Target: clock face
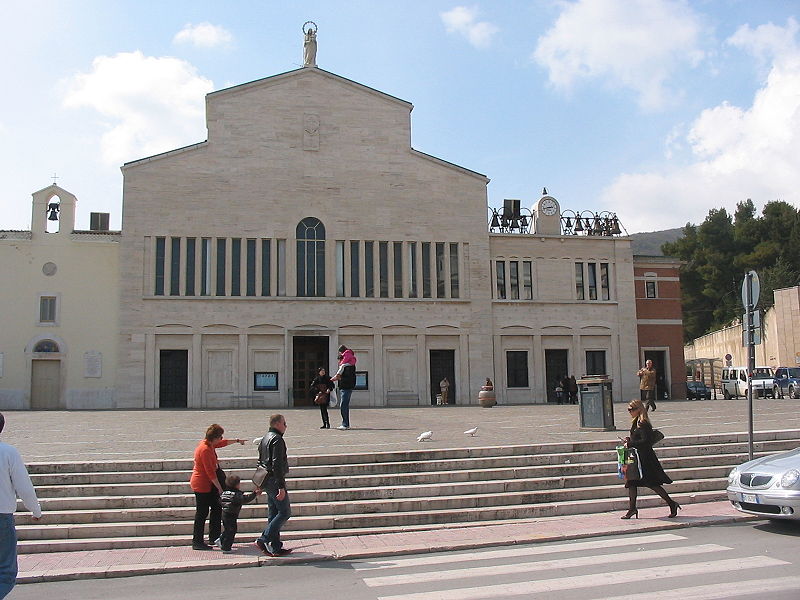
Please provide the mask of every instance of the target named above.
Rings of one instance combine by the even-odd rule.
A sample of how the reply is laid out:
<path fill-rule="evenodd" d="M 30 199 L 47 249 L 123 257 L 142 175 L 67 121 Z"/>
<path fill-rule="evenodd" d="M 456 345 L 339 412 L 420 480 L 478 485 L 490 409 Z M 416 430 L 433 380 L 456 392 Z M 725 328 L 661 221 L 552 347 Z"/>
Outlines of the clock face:
<path fill-rule="evenodd" d="M 541 211 L 545 215 L 550 216 L 554 215 L 557 211 L 557 204 L 552 198 L 548 198 L 541 201 L 539 206 Z"/>

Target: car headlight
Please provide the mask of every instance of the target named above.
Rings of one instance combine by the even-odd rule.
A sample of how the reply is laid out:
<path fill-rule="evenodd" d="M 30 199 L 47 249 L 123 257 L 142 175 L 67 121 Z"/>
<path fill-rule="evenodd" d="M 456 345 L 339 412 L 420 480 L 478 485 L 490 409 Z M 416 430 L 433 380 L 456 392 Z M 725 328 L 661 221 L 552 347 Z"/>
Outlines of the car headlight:
<path fill-rule="evenodd" d="M 800 471 L 793 469 L 788 471 L 782 476 L 781 481 L 781 487 L 788 488 L 794 486 L 800 479 Z"/>
<path fill-rule="evenodd" d="M 730 472 L 728 476 L 728 485 L 733 485 L 735 482 L 738 475 L 738 466 L 737 468 L 733 468 Z"/>

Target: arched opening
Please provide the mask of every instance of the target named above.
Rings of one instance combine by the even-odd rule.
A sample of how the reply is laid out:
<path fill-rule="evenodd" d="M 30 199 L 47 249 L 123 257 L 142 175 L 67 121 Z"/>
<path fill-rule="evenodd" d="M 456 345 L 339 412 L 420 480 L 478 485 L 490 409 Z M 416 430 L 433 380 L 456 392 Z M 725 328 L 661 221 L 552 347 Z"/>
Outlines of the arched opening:
<path fill-rule="evenodd" d="M 61 200 L 56 194 L 47 201 L 46 208 L 46 212 L 47 216 L 46 221 L 46 233 L 58 233 L 60 228 L 60 216 Z"/>
<path fill-rule="evenodd" d="M 297 296 L 303 297 L 314 296 L 320 297 L 325 295 L 325 226 L 319 219 L 312 217 L 306 217 L 298 223 L 296 230 L 297 248 Z"/>
<path fill-rule="evenodd" d="M 33 352 L 38 353 L 56 353 L 60 352 L 60 348 L 56 342 L 52 340 L 46 339 L 47 340 L 42 340 L 36 343 L 34 347 Z"/>

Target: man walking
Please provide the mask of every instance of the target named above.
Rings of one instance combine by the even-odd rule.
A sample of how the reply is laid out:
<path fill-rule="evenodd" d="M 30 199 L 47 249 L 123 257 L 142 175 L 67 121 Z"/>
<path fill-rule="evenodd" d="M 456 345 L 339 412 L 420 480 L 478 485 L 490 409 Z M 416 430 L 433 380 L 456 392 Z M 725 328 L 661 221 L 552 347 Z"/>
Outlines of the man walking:
<path fill-rule="evenodd" d="M 648 409 L 655 411 L 657 408 L 655 400 L 656 376 L 656 370 L 654 369 L 652 360 L 647 360 L 644 368 L 640 369 L 637 373 L 640 379 L 640 394 L 642 402 L 646 405 Z"/>
<path fill-rule="evenodd" d="M 290 502 L 286 488 L 285 477 L 289 469 L 286 445 L 283 438 L 287 426 L 284 416 L 280 414 L 275 414 L 270 417 L 270 425 L 268 433 L 262 439 L 259 445 L 259 463 L 267 468 L 268 475 L 263 484 L 263 488 L 267 495 L 268 513 L 268 525 L 255 543 L 261 552 L 269 556 L 277 557 L 291 553 L 290 549 L 283 548 L 280 536 L 280 530 L 291 515 Z"/>
<path fill-rule="evenodd" d="M 5 598 L 11 591 L 15 585 L 18 570 L 17 555 L 17 539 L 13 513 L 16 509 L 18 496 L 22 500 L 27 509 L 31 511 L 34 520 L 38 521 L 42 514 L 41 508 L 26 468 L 17 450 L 13 446 L 0 442 L 0 598 Z M 0 413 L 0 432 L 2 432 L 5 422 L 4 416 Z"/>

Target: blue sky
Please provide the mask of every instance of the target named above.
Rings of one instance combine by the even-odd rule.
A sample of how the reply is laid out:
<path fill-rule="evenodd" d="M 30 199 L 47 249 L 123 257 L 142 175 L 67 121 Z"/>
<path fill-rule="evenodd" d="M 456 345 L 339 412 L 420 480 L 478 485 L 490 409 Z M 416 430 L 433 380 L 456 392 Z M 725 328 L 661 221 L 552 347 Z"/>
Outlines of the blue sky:
<path fill-rule="evenodd" d="M 625 0 L 440 2 L 435 0 L 274 2 L 94 1 L 46 2 L 3 2 L 0 77 L 5 84 L 0 100 L 0 229 L 27 229 L 30 223 L 30 193 L 57 182 L 78 197 L 77 228 L 88 228 L 89 211 L 112 212 L 112 227 L 121 224 L 121 163 L 206 139 L 204 93 L 298 68 L 302 59 L 302 23 L 311 19 L 319 25 L 317 62 L 322 68 L 414 103 L 411 144 L 417 149 L 488 175 L 489 205 L 501 205 L 504 198 L 519 198 L 531 206 L 545 186 L 564 208 L 616 211 L 630 234 L 701 222 L 711 207 L 734 208 L 737 202 L 751 197 L 759 207 L 776 198 L 800 205 L 800 1 L 748 0 Z"/>

